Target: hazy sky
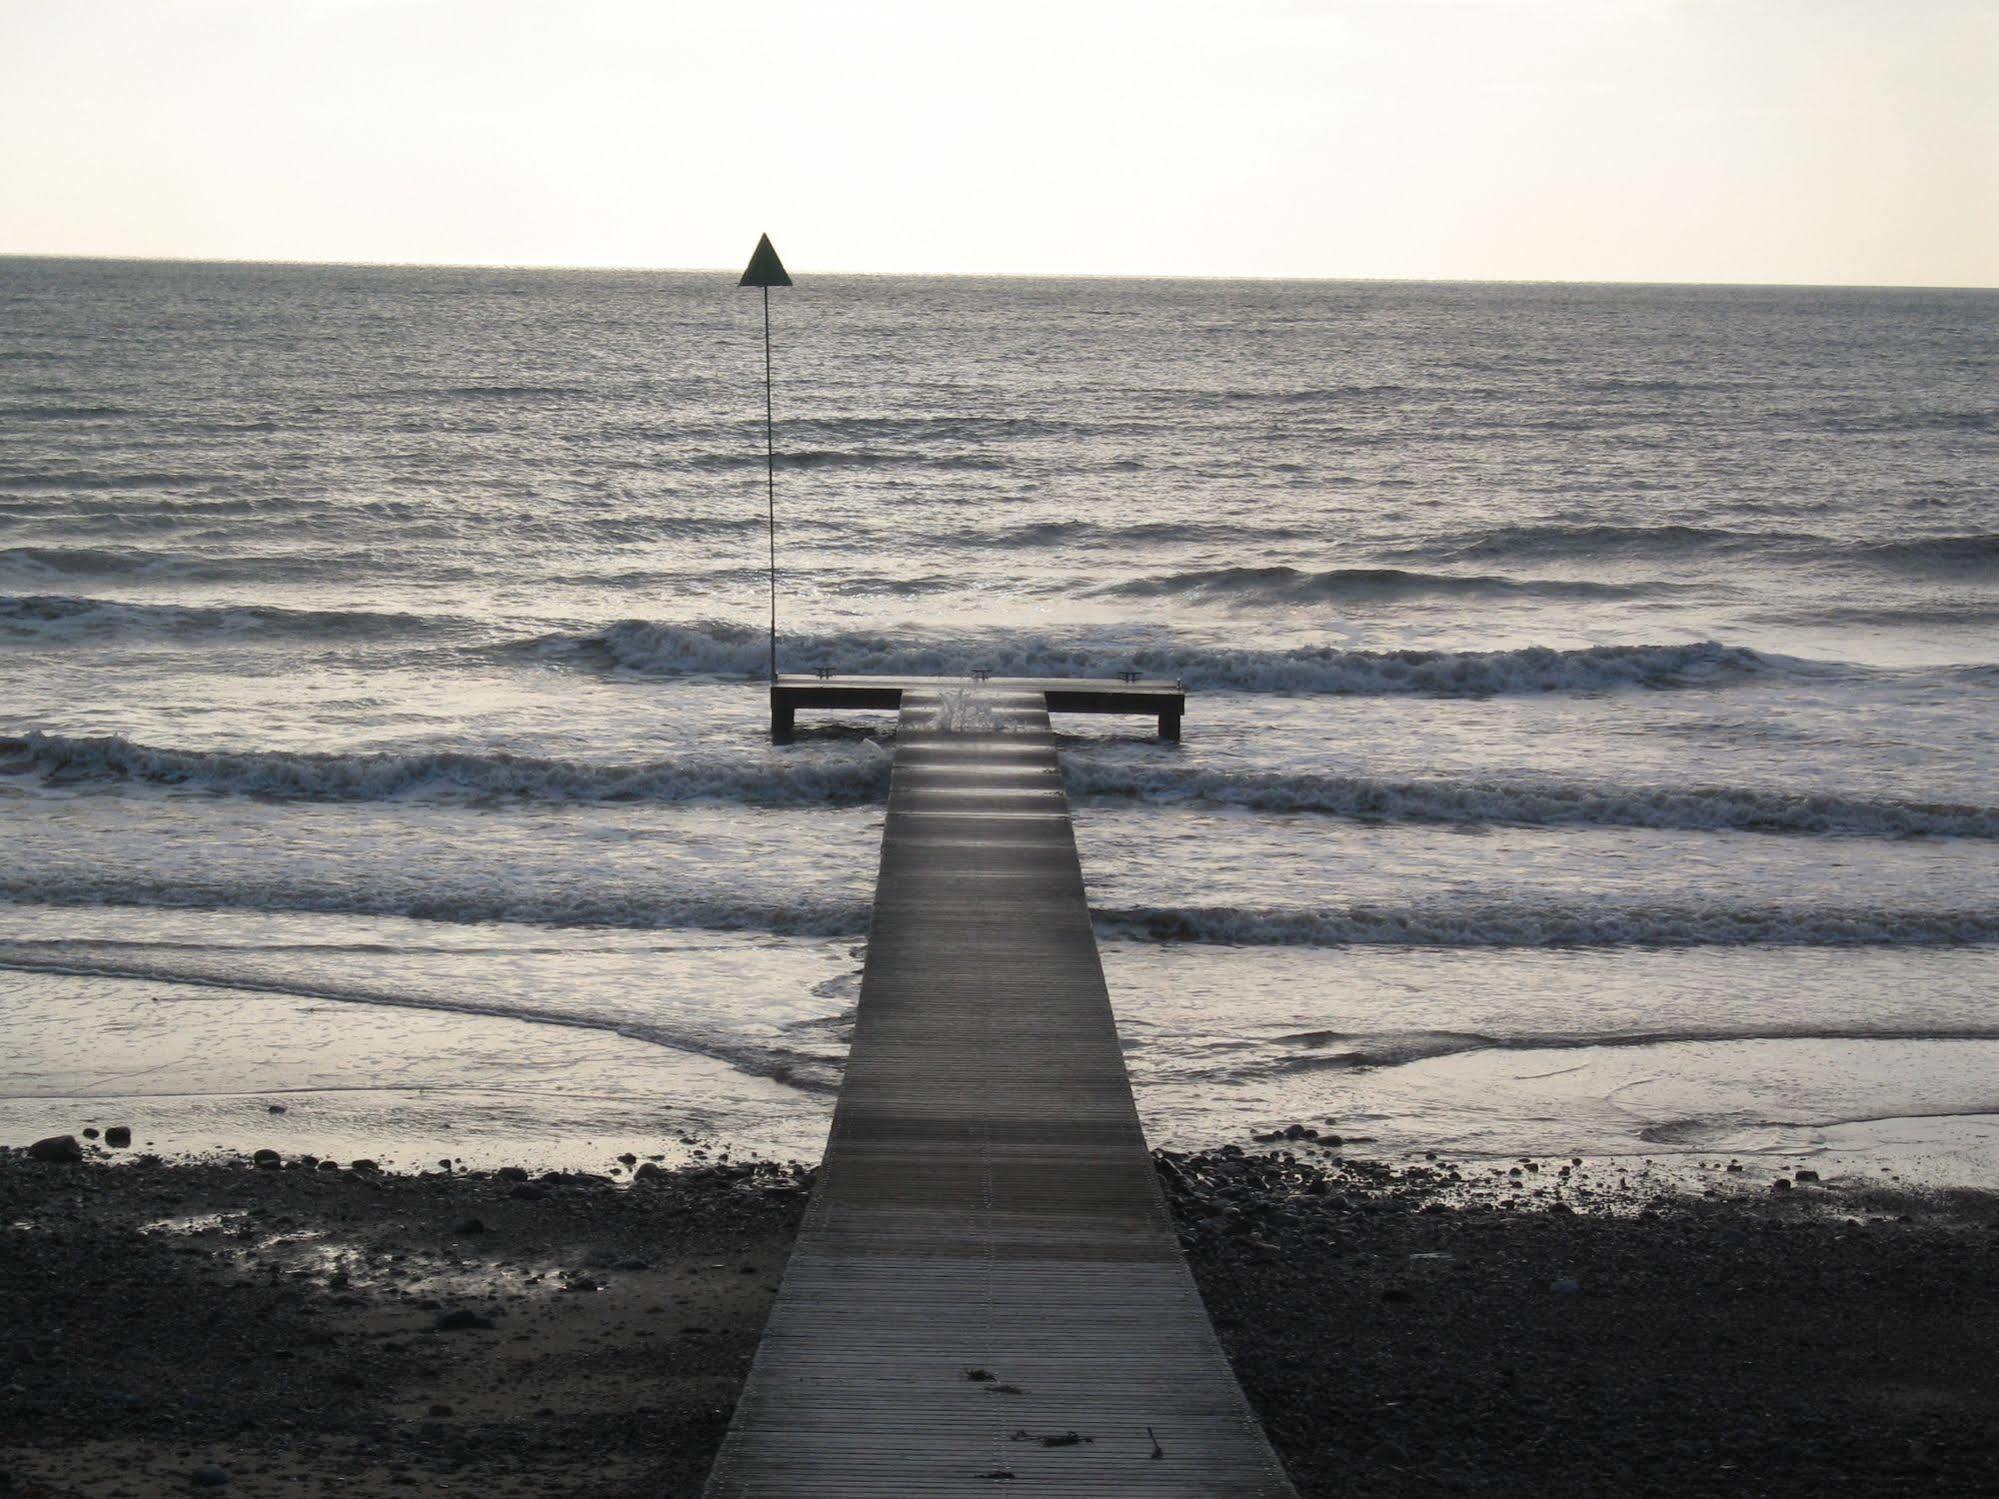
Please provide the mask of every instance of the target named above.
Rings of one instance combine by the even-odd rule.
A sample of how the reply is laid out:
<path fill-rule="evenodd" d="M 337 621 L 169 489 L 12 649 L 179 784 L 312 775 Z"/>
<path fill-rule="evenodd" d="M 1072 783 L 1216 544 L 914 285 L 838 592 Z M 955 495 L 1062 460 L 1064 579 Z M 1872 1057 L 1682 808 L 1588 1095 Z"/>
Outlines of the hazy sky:
<path fill-rule="evenodd" d="M 669 266 L 738 266 L 766 228 L 794 270 L 968 271 L 1822 282 L 1999 286 L 1999 0 L 919 0 L 739 0 L 0 0 L 0 252 L 251 258 Z"/>

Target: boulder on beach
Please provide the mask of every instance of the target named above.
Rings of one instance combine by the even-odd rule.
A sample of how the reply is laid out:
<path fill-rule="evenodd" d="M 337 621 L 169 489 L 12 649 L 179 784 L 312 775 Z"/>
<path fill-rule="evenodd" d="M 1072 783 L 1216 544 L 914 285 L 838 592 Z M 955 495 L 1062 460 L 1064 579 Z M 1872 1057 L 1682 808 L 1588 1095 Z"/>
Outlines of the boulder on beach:
<path fill-rule="evenodd" d="M 282 1165 L 282 1157 L 276 1150 L 268 1148 L 262 1148 L 255 1151 L 252 1158 L 254 1165 L 260 1169 L 279 1169 Z"/>
<path fill-rule="evenodd" d="M 37 1161 L 55 1163 L 78 1163 L 84 1158 L 81 1143 L 72 1135 L 60 1135 L 35 1141 L 28 1148 L 28 1156 Z"/>
<path fill-rule="evenodd" d="M 106 1145 L 115 1148 L 123 1148 L 130 1145 L 132 1136 L 130 1128 L 122 1125 L 114 1125 L 105 1130 L 103 1138 Z"/>

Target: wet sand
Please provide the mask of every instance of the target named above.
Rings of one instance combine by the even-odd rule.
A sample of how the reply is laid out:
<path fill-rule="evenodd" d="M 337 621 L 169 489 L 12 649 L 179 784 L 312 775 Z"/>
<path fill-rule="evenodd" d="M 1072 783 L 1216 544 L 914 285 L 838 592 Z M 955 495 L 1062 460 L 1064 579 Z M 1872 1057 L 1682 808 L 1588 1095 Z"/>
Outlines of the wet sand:
<path fill-rule="evenodd" d="M 1986 1194 L 1916 1194 L 1729 1175 L 1711 1198 L 1602 1166 L 1382 1165 L 1295 1140 L 1256 1154 L 1161 1155 L 1162 1179 L 1223 1343 L 1302 1494 L 1999 1494 L 1999 1204 Z M 459 1172 L 409 1176 L 281 1163 L 46 1163 L 0 1155 L 0 1495 L 146 1496 L 208 1487 L 243 1495 L 438 1493 L 603 1496 L 697 1494 L 758 1337 L 810 1180 L 797 1168 L 713 1161 L 628 1177 Z"/>

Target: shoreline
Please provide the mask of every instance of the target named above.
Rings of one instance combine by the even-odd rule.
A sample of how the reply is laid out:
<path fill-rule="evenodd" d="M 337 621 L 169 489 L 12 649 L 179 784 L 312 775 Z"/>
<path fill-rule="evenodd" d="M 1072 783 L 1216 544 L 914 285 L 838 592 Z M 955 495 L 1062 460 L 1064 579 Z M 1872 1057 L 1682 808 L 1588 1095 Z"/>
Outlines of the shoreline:
<path fill-rule="evenodd" d="M 1999 1196 L 1757 1181 L 1706 1199 L 1614 1165 L 1370 1162 L 1292 1138 L 1257 1149 L 1154 1153 L 1182 1241 L 1227 1353 L 1302 1493 L 1850 1493 L 1999 1492 Z M 626 1163 L 637 1179 L 579 1172 L 391 1172 L 210 1162 L 47 1163 L 0 1154 L 0 1431 L 0 1494 L 16 1499 L 183 1491 L 212 1463 L 235 1494 L 349 1493 L 698 1494 L 774 1294 L 812 1178 L 802 1167 L 766 1162 Z"/>

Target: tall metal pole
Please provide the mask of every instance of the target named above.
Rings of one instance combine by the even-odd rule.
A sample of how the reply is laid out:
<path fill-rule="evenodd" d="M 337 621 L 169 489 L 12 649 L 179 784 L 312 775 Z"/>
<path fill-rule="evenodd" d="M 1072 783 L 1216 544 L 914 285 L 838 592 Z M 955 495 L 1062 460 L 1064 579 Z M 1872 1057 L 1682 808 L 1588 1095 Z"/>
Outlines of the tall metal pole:
<path fill-rule="evenodd" d="M 774 455 L 774 427 L 772 389 L 769 286 L 762 287 L 766 373 L 767 492 L 769 536 L 770 624 L 770 679 L 774 685 L 778 678 L 776 645 L 777 633 L 777 579 L 775 545 Z"/>
<path fill-rule="evenodd" d="M 770 645 L 769 668 L 773 692 L 773 725 L 776 733 L 777 633 L 777 579 L 775 533 L 775 467 L 772 362 L 769 289 L 773 286 L 789 287 L 793 284 L 767 235 L 761 236 L 749 264 L 738 283 L 739 287 L 755 286 L 762 289 L 766 380 L 766 430 L 770 595 Z"/>

